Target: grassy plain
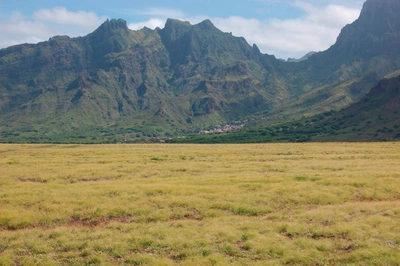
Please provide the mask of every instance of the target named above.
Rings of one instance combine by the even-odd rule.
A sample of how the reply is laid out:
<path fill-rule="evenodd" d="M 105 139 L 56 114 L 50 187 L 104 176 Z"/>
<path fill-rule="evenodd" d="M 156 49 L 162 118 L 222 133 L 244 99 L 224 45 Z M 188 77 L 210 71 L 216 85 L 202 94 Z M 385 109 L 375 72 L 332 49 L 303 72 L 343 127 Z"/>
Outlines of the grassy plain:
<path fill-rule="evenodd" d="M 266 265 L 400 265 L 400 143 L 308 143 L 301 144 L 193 145 L 0 145 L 0 265 Z"/>

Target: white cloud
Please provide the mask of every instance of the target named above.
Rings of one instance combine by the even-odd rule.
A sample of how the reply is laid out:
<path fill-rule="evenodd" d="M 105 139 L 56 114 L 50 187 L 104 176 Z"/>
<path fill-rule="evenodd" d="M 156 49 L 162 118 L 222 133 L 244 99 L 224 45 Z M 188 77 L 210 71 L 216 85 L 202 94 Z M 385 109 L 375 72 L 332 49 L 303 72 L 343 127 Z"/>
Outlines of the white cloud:
<path fill-rule="evenodd" d="M 0 38 L 0 47 L 6 47 L 17 44 L 22 43 L 36 43 L 46 39 L 53 35 L 56 32 L 48 26 L 43 23 L 36 21 L 30 21 L 25 18 L 20 12 L 13 12 L 11 16 L 11 20 L 6 23 L 0 23 L 0 34 L 3 38 Z"/>
<path fill-rule="evenodd" d="M 73 12 L 68 11 L 65 7 L 56 7 L 52 9 L 41 9 L 35 12 L 33 16 L 34 20 L 43 21 L 61 24 L 66 25 L 72 25 L 77 26 L 83 28 L 88 28 L 90 29 L 98 26 L 108 18 L 104 16 L 100 17 L 96 14 L 92 12 L 81 11 Z"/>
<path fill-rule="evenodd" d="M 182 19 L 186 18 L 185 17 L 184 13 L 180 10 L 164 8 L 151 8 L 146 10 L 136 11 L 132 12 L 132 13 L 140 15 L 149 16 L 150 18 L 148 20 L 140 22 L 132 23 L 128 24 L 128 27 L 133 30 L 139 30 L 143 28 L 143 27 L 147 27 L 151 29 L 154 29 L 158 27 L 163 28 L 168 18 Z"/>
<path fill-rule="evenodd" d="M 132 30 L 139 30 L 145 27 L 147 27 L 151 29 L 154 29 L 158 27 L 161 28 L 163 28 L 165 24 L 165 20 L 164 19 L 154 18 L 155 19 L 150 19 L 147 21 L 136 23 L 132 23 L 128 24 L 128 28 Z"/>
<path fill-rule="evenodd" d="M 226 18 L 201 16 L 193 17 L 187 17 L 182 11 L 174 9 L 156 8 L 136 11 L 122 10 L 128 13 L 148 17 L 142 21 L 129 23 L 128 28 L 138 30 L 145 26 L 153 29 L 157 27 L 163 28 L 168 17 L 189 21 L 194 24 L 208 18 L 220 29 L 225 32 L 231 32 L 236 36 L 243 36 L 251 44 L 255 43 L 263 53 L 274 55 L 279 58 L 300 57 L 310 51 L 321 51 L 326 49 L 334 43 L 341 29 L 347 24 L 352 22 L 359 16 L 361 5 L 355 5 L 354 2 L 346 4 L 348 0 L 335 0 L 335 4 L 327 4 L 323 6 L 323 0 L 301 0 L 288 2 L 304 14 L 300 17 L 291 19 L 282 19 L 272 18 L 263 20 L 259 19 L 234 16 Z M 31 18 L 24 17 L 21 13 L 15 12 L 10 20 L 5 22 L 0 22 L 0 48 L 24 42 L 33 43 L 45 40 L 55 35 L 68 35 L 72 37 L 84 35 L 96 29 L 100 24 L 106 20 L 106 16 L 99 16 L 95 13 L 82 11 L 72 12 L 63 7 L 56 7 L 51 9 L 42 9 L 35 12 Z M 268 4 L 273 4 L 280 1 L 274 0 L 256 0 Z"/>
<path fill-rule="evenodd" d="M 280 19 L 274 18 L 263 20 L 252 18 L 246 18 L 238 16 L 232 16 L 227 18 L 199 16 L 197 17 L 186 17 L 180 11 L 174 10 L 152 9 L 146 12 L 153 18 L 142 22 L 129 24 L 129 28 L 136 30 L 143 28 L 145 26 L 153 29 L 157 27 L 164 27 L 166 16 L 189 21 L 193 24 L 195 24 L 209 17 L 216 27 L 225 32 L 231 32 L 235 36 L 239 36 L 243 37 L 251 44 L 255 43 L 263 53 L 274 55 L 279 58 L 300 57 L 311 51 L 323 51 L 333 45 L 342 28 L 347 24 L 351 23 L 356 20 L 360 13 L 360 8 L 350 7 L 344 5 L 334 4 L 330 4 L 323 7 L 319 7 L 315 4 L 310 4 L 310 2 L 317 2 L 313 0 L 306 1 L 297 1 L 290 3 L 305 14 L 301 17 L 293 19 Z M 280 1 L 275 0 L 256 0 L 265 4 L 275 4 Z"/>
<path fill-rule="evenodd" d="M 180 10 L 164 8 L 149 8 L 151 9 L 143 10 L 136 13 L 143 15 L 148 15 L 154 17 L 174 18 L 177 18 L 184 17 L 184 13 Z"/>
<path fill-rule="evenodd" d="M 360 9 L 351 8 L 340 5 L 331 4 L 323 8 L 319 8 L 312 5 L 306 2 L 300 1 L 296 1 L 294 5 L 305 11 L 307 14 L 305 20 L 309 21 L 316 24 L 319 23 L 325 26 L 333 28 L 340 28 L 348 23 L 353 21 L 357 18 L 360 13 Z"/>
<path fill-rule="evenodd" d="M 267 20 L 249 19 L 240 17 L 218 18 L 213 19 L 216 26 L 223 31 L 231 32 L 236 36 L 243 36 L 251 44 L 255 42 L 262 52 L 274 55 L 281 58 L 294 57 L 300 57 L 310 51 L 321 51 L 327 49 L 334 43 L 342 28 L 346 25 L 356 20 L 360 13 L 359 9 L 336 5 L 329 5 L 323 8 L 320 8 L 305 2 L 297 1 L 295 5 L 304 11 L 305 15 L 300 18 L 283 20 L 274 18 Z"/>
<path fill-rule="evenodd" d="M 42 9 L 34 13 L 31 18 L 24 17 L 20 12 L 13 12 L 10 19 L 7 21 L 0 21 L 0 48 L 23 43 L 35 43 L 46 40 L 56 35 L 68 35 L 72 37 L 83 35 L 85 35 L 94 30 L 103 22 L 108 18 L 104 16 L 100 17 L 94 13 L 81 11 L 71 12 L 63 7 L 58 7 L 51 9 Z"/>

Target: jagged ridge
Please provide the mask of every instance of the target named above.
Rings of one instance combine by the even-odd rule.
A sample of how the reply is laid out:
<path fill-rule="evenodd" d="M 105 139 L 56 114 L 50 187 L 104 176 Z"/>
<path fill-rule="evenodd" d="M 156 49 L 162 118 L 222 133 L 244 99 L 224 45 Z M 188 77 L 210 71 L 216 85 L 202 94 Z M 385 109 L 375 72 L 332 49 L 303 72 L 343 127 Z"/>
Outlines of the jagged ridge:
<path fill-rule="evenodd" d="M 275 121 L 341 108 L 363 97 L 379 78 L 400 68 L 399 33 L 398 2 L 390 0 L 379 1 L 367 0 L 358 20 L 344 28 L 335 45 L 326 51 L 314 54 L 307 60 L 297 63 L 281 62 L 272 56 L 261 54 L 256 46 L 250 46 L 245 40 L 220 31 L 208 20 L 195 25 L 185 22 L 169 19 L 163 29 L 131 31 L 124 20 L 108 20 L 92 33 L 84 37 L 74 38 L 59 36 L 37 45 L 21 45 L 0 50 L 0 119 L 3 138 L 35 140 L 69 138 L 77 132 L 86 140 L 127 136 L 133 138 L 141 138 L 155 134 L 180 134 L 258 113 L 267 114 Z M 92 136 L 87 131 L 98 132 Z M 359 34 L 354 38 L 354 31 Z"/>

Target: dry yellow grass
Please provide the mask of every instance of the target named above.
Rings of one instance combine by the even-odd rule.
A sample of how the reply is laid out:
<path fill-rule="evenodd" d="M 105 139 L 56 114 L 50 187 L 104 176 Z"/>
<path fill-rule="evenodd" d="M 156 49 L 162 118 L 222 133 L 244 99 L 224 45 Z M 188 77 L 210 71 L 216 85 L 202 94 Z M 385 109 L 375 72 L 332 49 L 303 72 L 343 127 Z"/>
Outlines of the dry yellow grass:
<path fill-rule="evenodd" d="M 323 143 L 317 144 L 195 145 L 0 145 L 0 265 L 75 265 L 90 264 L 111 265 L 120 264 L 143 265 L 393 265 L 400 264 L 400 143 Z"/>

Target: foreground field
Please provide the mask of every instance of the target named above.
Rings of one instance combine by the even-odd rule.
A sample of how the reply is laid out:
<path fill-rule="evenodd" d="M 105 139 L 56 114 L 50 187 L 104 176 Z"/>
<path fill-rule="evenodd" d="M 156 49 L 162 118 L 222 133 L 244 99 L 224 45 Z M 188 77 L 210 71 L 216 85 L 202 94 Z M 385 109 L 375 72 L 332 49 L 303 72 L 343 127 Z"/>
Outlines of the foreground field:
<path fill-rule="evenodd" d="M 0 265 L 82 265 L 87 264 L 114 265 L 119 264 L 142 265 L 390 265 L 400 264 L 400 143 L 381 143 L 323 144 L 198 145 L 0 145 Z"/>

